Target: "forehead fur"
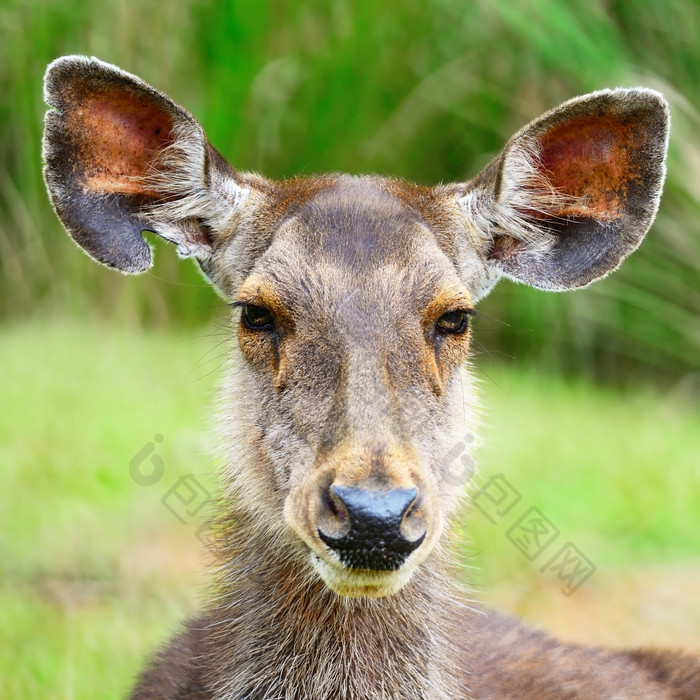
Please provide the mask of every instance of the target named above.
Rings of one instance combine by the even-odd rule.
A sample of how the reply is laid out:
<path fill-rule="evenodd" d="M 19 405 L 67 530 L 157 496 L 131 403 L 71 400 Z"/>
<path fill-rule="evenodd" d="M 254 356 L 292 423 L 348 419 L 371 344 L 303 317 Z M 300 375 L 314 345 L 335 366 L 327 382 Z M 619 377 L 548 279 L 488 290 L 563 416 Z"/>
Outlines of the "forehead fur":
<path fill-rule="evenodd" d="M 338 176 L 282 219 L 269 248 L 256 264 L 251 278 L 244 288 L 249 292 L 259 282 L 291 302 L 301 294 L 307 304 L 310 296 L 323 296 L 328 303 L 335 289 L 346 295 L 351 290 L 355 298 L 397 297 L 396 301 L 424 306 L 431 302 L 434 295 L 448 287 L 463 293 L 455 265 L 441 249 L 432 226 L 423 217 L 420 211 L 396 196 L 387 182 L 379 178 Z"/>
<path fill-rule="evenodd" d="M 417 213 L 398 200 L 388 189 L 382 180 L 373 178 L 356 178 L 348 176 L 337 179 L 332 187 L 322 191 L 299 210 L 295 218 L 294 226 L 298 233 L 297 239 L 308 254 L 319 254 L 341 266 L 360 270 L 365 268 L 405 263 L 414 252 L 421 239 L 425 240 L 428 231 L 422 219 Z"/>

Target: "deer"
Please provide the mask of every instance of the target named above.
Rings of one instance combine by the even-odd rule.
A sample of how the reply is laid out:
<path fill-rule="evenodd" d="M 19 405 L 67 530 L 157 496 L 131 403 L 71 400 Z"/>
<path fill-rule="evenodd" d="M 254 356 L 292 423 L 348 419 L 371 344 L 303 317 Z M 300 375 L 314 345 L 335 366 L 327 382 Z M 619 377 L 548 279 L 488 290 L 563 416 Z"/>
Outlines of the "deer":
<path fill-rule="evenodd" d="M 231 307 L 230 364 L 223 387 L 218 431 L 222 447 L 221 501 L 213 547 L 218 564 L 210 603 L 147 663 L 129 696 L 134 700 L 390 700 L 618 698 L 700 698 L 700 658 L 690 652 L 652 648 L 608 649 L 564 643 L 509 616 L 476 605 L 456 581 L 455 524 L 467 489 L 456 485 L 442 457 L 477 425 L 476 381 L 467 361 L 475 306 L 503 276 L 549 292 L 582 288 L 614 271 L 640 244 L 657 213 L 665 172 L 670 113 L 662 94 L 647 88 L 606 89 L 569 100 L 520 129 L 481 173 L 470 181 L 430 187 L 384 177 L 331 174 L 276 181 L 232 168 L 209 142 L 196 118 L 140 78 L 95 58 L 68 55 L 49 64 L 45 77 L 44 177 L 55 212 L 76 244 L 97 262 L 126 274 L 142 273 L 150 268 L 153 254 L 142 234 L 147 230 L 174 244 L 180 257 L 192 259 Z"/>

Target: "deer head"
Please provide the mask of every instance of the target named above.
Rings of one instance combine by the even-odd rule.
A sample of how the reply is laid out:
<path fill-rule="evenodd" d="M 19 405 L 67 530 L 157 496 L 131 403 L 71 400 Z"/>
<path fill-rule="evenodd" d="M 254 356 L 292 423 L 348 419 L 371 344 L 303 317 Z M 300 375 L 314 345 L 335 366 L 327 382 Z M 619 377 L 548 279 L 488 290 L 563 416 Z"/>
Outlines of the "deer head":
<path fill-rule="evenodd" d="M 175 244 L 182 257 L 193 257 L 221 294 L 232 302 L 238 334 L 231 340 L 233 360 L 222 427 L 229 450 L 226 482 L 249 522 L 281 543 L 339 595 L 385 596 L 397 591 L 438 547 L 444 529 L 456 509 L 462 492 L 445 457 L 471 430 L 474 410 L 466 364 L 474 305 L 504 276 L 548 291 L 580 288 L 614 270 L 639 245 L 654 218 L 662 188 L 669 116 L 661 95 L 646 89 L 607 90 L 576 98 L 543 115 L 514 135 L 499 156 L 472 181 L 431 188 L 378 177 L 323 176 L 277 182 L 233 170 L 208 142 L 200 125 L 184 110 L 138 78 L 93 58 L 65 57 L 52 63 L 46 74 L 45 178 L 56 212 L 73 239 L 96 261 L 127 273 L 144 272 L 151 265 L 151 252 L 141 233 L 150 230 Z"/>

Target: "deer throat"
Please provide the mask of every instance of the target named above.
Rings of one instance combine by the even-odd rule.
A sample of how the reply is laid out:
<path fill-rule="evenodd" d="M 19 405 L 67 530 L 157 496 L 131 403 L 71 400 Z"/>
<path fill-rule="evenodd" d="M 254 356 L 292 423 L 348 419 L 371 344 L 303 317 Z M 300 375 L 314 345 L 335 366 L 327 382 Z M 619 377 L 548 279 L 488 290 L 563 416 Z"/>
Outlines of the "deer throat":
<path fill-rule="evenodd" d="M 229 700 L 309 700 L 390 700 L 443 700 L 469 697 L 460 680 L 463 653 L 457 641 L 464 638 L 469 611 L 443 565 L 449 557 L 438 550 L 429 566 L 421 566 L 411 581 L 395 595 L 377 599 L 340 597 L 325 586 L 304 555 L 284 549 L 279 542 L 260 542 L 246 536 L 247 528 L 236 518 L 238 525 L 225 537 L 217 603 L 207 618 L 203 664 L 208 687 L 214 697 Z"/>

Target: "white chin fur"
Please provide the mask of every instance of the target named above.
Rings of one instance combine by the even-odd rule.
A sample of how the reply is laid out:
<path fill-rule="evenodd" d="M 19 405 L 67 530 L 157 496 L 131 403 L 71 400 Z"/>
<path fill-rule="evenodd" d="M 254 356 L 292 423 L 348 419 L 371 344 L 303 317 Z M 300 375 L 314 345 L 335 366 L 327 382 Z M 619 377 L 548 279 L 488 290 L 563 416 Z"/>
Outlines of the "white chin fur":
<path fill-rule="evenodd" d="M 314 568 L 319 574 L 327 586 L 339 596 L 350 597 L 371 597 L 376 598 L 388 596 L 398 592 L 410 579 L 413 573 L 414 567 L 403 567 L 397 571 L 380 571 L 352 570 L 329 563 L 312 553 L 311 559 Z"/>

